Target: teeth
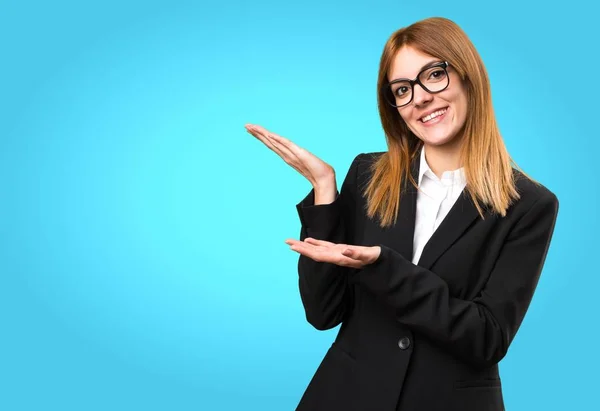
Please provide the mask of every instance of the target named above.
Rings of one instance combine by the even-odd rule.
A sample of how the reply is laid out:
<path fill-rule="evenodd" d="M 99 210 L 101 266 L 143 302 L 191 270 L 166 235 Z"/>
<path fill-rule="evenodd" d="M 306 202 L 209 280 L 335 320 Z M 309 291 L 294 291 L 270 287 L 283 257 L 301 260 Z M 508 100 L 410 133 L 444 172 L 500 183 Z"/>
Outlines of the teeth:
<path fill-rule="evenodd" d="M 426 122 L 446 112 L 447 109 L 442 109 L 430 114 L 429 115 L 422 118 L 421 121 L 425 123 Z"/>

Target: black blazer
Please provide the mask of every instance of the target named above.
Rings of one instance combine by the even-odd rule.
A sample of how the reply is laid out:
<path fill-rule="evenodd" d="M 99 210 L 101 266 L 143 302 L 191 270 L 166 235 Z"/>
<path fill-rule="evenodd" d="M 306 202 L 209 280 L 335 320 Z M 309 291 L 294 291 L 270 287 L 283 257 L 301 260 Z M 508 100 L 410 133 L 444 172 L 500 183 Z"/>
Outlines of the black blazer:
<path fill-rule="evenodd" d="M 508 211 L 504 218 L 487 211 L 482 220 L 465 189 L 426 245 L 417 265 L 412 263 L 413 243 L 417 191 L 408 181 L 403 188 L 396 226 L 384 230 L 366 216 L 364 199 L 360 194 L 369 177 L 369 165 L 380 153 L 359 154 L 354 160 L 334 203 L 315 206 L 313 189 L 296 207 L 301 221 L 301 240 L 310 237 L 338 243 L 381 247 L 381 255 L 375 263 L 358 269 L 317 262 L 301 255 L 298 264 L 300 293 L 308 322 L 320 330 L 330 329 L 342 323 L 336 338 L 327 352 L 300 401 L 297 411 L 401 411 L 424 410 L 497 411 L 504 409 L 498 363 L 505 355 L 523 319 L 537 285 L 554 229 L 558 208 L 558 198 L 544 186 L 535 184 L 513 168 L 521 197 Z M 418 154 L 410 167 L 417 180 L 420 158 Z"/>

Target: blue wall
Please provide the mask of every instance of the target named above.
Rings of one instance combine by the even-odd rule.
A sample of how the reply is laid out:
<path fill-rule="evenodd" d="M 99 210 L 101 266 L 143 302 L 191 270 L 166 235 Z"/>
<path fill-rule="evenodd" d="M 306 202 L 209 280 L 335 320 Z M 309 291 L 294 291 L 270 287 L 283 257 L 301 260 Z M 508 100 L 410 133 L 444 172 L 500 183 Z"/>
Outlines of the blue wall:
<path fill-rule="evenodd" d="M 552 244 L 533 304 L 500 370 L 508 410 L 588 410 L 596 400 L 598 357 L 597 307 L 600 272 L 590 259 L 598 255 L 598 116 L 595 102 L 599 89 L 596 21 L 584 0 L 571 0 L 567 8 L 536 1 L 475 2 L 307 1 L 302 2 L 82 1 L 0 1 L 0 410 L 292 410 L 337 331 L 317 332 L 306 322 L 297 289 L 297 256 L 283 241 L 299 237 L 299 222 L 294 205 L 311 189 L 308 182 L 244 130 L 244 123 L 258 123 L 314 152 L 336 168 L 340 184 L 355 154 L 386 149 L 376 107 L 375 82 L 382 45 L 394 30 L 426 17 L 445 16 L 460 24 L 480 51 L 491 77 L 495 110 L 508 150 L 522 168 L 558 195 L 561 208 Z"/>

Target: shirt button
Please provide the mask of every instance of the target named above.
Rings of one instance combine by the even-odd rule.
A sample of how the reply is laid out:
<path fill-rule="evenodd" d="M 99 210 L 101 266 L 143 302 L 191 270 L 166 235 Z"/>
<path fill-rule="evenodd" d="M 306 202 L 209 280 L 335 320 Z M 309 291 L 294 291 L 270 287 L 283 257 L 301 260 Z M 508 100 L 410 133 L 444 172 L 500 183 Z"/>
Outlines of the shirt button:
<path fill-rule="evenodd" d="M 408 337 L 404 337 L 399 340 L 398 345 L 400 349 L 405 350 L 410 347 L 410 340 Z"/>

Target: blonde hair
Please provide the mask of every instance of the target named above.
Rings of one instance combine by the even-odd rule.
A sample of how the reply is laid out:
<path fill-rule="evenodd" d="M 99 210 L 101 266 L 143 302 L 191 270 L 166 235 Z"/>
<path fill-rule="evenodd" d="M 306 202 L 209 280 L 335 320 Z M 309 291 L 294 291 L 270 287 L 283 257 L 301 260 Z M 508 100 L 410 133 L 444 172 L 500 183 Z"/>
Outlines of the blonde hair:
<path fill-rule="evenodd" d="M 466 189 L 483 219 L 484 215 L 481 203 L 504 217 L 509 206 L 520 197 L 516 187 L 512 169 L 513 165 L 528 178 L 537 183 L 523 172 L 510 157 L 500 134 L 493 111 L 490 85 L 486 69 L 476 49 L 462 29 L 454 22 L 446 18 L 434 17 L 420 21 L 394 32 L 385 44 L 380 63 L 377 86 L 379 112 L 388 147 L 387 151 L 372 164 L 371 177 L 364 191 L 367 201 L 367 215 L 371 218 L 378 215 L 382 228 L 395 224 L 399 208 L 402 183 L 408 178 L 415 188 L 418 184 L 411 175 L 410 164 L 424 143 L 410 130 L 395 108 L 386 102 L 383 88 L 388 81 L 389 70 L 398 51 L 404 46 L 410 46 L 424 53 L 448 62 L 461 78 L 466 89 L 468 109 L 466 120 L 462 130 L 460 161 L 464 168 L 467 184 Z"/>

